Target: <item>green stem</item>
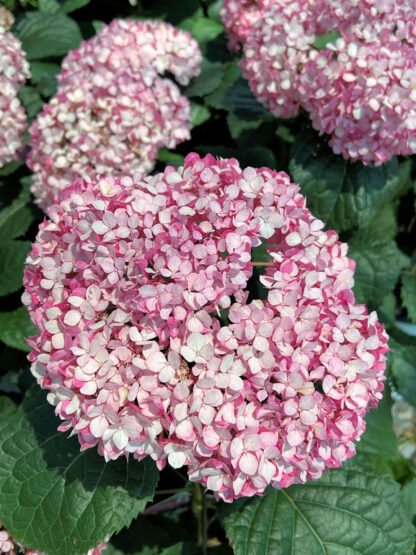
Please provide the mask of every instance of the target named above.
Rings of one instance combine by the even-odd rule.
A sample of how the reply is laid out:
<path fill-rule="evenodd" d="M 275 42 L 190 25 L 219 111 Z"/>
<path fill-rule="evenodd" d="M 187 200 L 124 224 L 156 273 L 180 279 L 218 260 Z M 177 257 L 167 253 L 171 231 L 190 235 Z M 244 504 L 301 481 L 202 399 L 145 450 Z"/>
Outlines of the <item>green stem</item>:
<path fill-rule="evenodd" d="M 197 541 L 198 545 L 202 546 L 203 555 L 206 555 L 207 551 L 207 532 L 208 528 L 207 515 L 207 505 L 205 495 L 204 497 L 202 486 L 199 484 L 194 484 L 193 489 L 192 510 L 195 517 L 197 521 Z"/>
<path fill-rule="evenodd" d="M 157 490 L 155 491 L 155 495 L 164 495 L 180 493 L 182 492 L 189 491 L 193 488 L 191 487 L 185 487 L 181 488 L 169 489 L 161 490 Z"/>

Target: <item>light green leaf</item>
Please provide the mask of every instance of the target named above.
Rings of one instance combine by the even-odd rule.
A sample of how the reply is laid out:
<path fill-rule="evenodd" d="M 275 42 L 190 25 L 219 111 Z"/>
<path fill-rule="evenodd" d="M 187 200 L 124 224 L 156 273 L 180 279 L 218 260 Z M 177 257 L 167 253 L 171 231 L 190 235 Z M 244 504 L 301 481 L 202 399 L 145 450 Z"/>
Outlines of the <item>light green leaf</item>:
<path fill-rule="evenodd" d="M 148 458 L 140 463 L 132 458 L 128 462 L 124 457 L 108 463 L 93 448 L 81 452 L 78 440 L 56 430 L 59 422 L 55 416 L 53 408 L 45 402 L 45 393 L 35 386 L 26 395 L 23 403 L 18 411 L 0 424 L 0 514 L 5 527 L 25 546 L 53 554 L 72 555 L 85 553 L 108 535 L 115 533 L 130 523 L 152 498 L 158 475 L 154 462 Z"/>
<path fill-rule="evenodd" d="M 30 11 L 24 13 L 15 26 L 15 34 L 21 39 L 23 49 L 26 53 L 29 60 L 66 55 L 69 50 L 77 48 L 82 38 L 79 28 L 75 21 L 63 13 L 43 13 L 35 11 Z"/>
<path fill-rule="evenodd" d="M 206 17 L 201 16 L 197 16 L 185 21 L 181 23 L 180 28 L 189 31 L 196 40 L 201 43 L 214 39 L 223 32 L 223 27 L 221 23 L 213 20 Z"/>
<path fill-rule="evenodd" d="M 317 36 L 315 40 L 312 45 L 315 49 L 321 50 L 326 49 L 328 44 L 330 43 L 334 43 L 339 37 L 340 39 L 340 35 L 338 31 L 335 30 L 331 32 L 323 35 Z"/>
<path fill-rule="evenodd" d="M 195 102 L 191 102 L 191 123 L 193 128 L 202 124 L 206 121 L 210 119 L 211 114 L 209 109 L 205 106 L 201 104 Z"/>
<path fill-rule="evenodd" d="M 378 167 L 365 166 L 359 162 L 351 164 L 335 154 L 316 133 L 304 129 L 297 137 L 291 149 L 291 158 L 289 164 L 289 172 L 294 181 L 301 186 L 302 192 L 307 197 L 307 205 L 314 215 L 326 222 L 329 228 L 333 228 L 338 232 L 366 225 L 384 203 L 394 197 L 399 185 L 398 163 L 396 158 Z"/>
<path fill-rule="evenodd" d="M 16 291 L 22 287 L 24 264 L 27 255 L 30 250 L 31 246 L 30 242 L 15 240 L 0 243 L 0 297 Z"/>
<path fill-rule="evenodd" d="M 403 303 L 404 307 L 406 308 L 409 319 L 416 323 L 416 266 L 411 272 L 403 275 L 401 279 L 402 283 L 401 288 L 401 296 Z"/>
<path fill-rule="evenodd" d="M 312 481 L 304 485 L 295 485 L 279 491 L 269 489 L 263 498 L 255 497 L 223 507 L 225 530 L 236 555 L 274 555 L 303 554 L 307 555 L 406 554 L 413 544 L 414 530 L 406 515 L 399 485 L 390 478 L 371 471 L 366 472 L 360 469 L 337 469 L 324 474 L 321 479 Z"/>
<path fill-rule="evenodd" d="M 202 553 L 201 548 L 194 544 L 186 542 L 180 542 L 164 549 L 159 555 L 201 555 Z"/>
<path fill-rule="evenodd" d="M 12 312 L 0 312 L 0 340 L 8 346 L 20 350 L 27 352 L 30 352 L 31 348 L 24 339 L 29 338 L 39 332 L 37 328 L 31 323 L 27 309 L 25 307 L 21 307 Z"/>

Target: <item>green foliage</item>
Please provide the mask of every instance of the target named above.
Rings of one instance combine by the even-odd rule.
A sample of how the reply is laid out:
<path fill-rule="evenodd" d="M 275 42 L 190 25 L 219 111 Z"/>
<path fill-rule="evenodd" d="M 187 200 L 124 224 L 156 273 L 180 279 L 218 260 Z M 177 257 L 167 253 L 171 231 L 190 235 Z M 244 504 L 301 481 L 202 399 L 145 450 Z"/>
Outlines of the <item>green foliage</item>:
<path fill-rule="evenodd" d="M 36 329 L 31 322 L 26 308 L 22 306 L 12 312 L 0 312 L 0 340 L 6 345 L 13 348 L 24 351 L 29 352 L 31 349 L 24 338 L 28 338 L 38 333 Z"/>
<path fill-rule="evenodd" d="M 286 555 L 290 553 L 304 553 L 310 555 L 353 553 L 367 554 L 384 553 L 407 553 L 413 543 L 411 525 L 407 517 L 399 486 L 390 478 L 365 469 L 356 468 L 345 470 L 333 470 L 324 474 L 321 479 L 313 481 L 305 485 L 295 485 L 280 491 L 270 489 L 263 498 L 246 499 L 223 508 L 223 520 L 226 531 L 236 554 L 265 555 Z"/>
<path fill-rule="evenodd" d="M 22 46 L 29 60 L 38 59 L 54 56 L 64 56 L 69 50 L 74 49 L 79 45 L 82 37 L 77 23 L 72 19 L 63 13 L 45 13 L 33 11 L 34 12 L 26 12 L 18 21 L 15 26 L 15 32 L 22 42 Z"/>
<path fill-rule="evenodd" d="M 404 307 L 405 307 L 409 318 L 416 323 L 416 265 L 410 273 L 402 275 L 401 282 L 402 283 L 401 290 L 401 295 Z"/>
<path fill-rule="evenodd" d="M 45 401 L 45 395 L 36 385 L 33 390 L 29 391 L 19 409 L 13 414 L 2 420 L 0 428 L 0 450 L 1 454 L 0 477 L 0 512 L 2 521 L 7 528 L 22 544 L 39 550 L 61 555 L 82 554 L 100 541 L 129 524 L 136 515 L 144 510 L 146 503 L 152 499 L 158 476 L 154 463 L 148 459 L 139 463 L 132 458 L 128 461 L 124 458 L 108 463 L 92 449 L 80 452 L 78 441 L 56 430 L 59 423 L 54 415 L 53 410 Z"/>
<path fill-rule="evenodd" d="M 24 267 L 24 263 L 31 246 L 28 241 L 11 240 L 0 243 L 0 297 L 19 290 L 22 286 L 23 273 Z"/>
<path fill-rule="evenodd" d="M 327 223 L 328 228 L 333 228 L 339 232 L 352 229 L 366 224 L 383 204 L 394 197 L 399 181 L 397 160 L 394 159 L 378 167 L 365 166 L 360 163 L 351 163 L 344 160 L 332 152 L 323 139 L 319 139 L 315 132 L 304 130 L 297 137 L 292 148 L 289 169 L 293 180 L 300 185 L 303 193 L 307 197 L 308 206 L 313 213 Z"/>

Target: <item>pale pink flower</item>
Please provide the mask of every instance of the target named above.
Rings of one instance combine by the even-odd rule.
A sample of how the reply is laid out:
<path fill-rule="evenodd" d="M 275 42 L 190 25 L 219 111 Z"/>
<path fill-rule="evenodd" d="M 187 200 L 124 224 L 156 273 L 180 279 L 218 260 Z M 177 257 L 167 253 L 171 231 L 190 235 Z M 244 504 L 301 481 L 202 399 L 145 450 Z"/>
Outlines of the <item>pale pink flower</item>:
<path fill-rule="evenodd" d="M 190 34 L 165 23 L 156 21 L 142 22 L 126 20 L 114 20 L 64 59 L 58 81 L 58 92 L 44 108 L 30 128 L 32 149 L 27 162 L 34 173 L 32 191 L 43 208 L 53 203 L 61 190 L 72 183 L 76 177 L 91 179 L 98 175 L 146 174 L 153 168 L 159 149 L 163 147 L 172 148 L 190 137 L 190 103 L 173 81 L 162 76 L 168 70 L 180 84 L 187 84 L 191 78 L 199 73 L 201 54 L 197 43 Z"/>
<path fill-rule="evenodd" d="M 181 168 L 166 167 L 164 173 L 144 178 L 101 178 L 96 182 L 77 181 L 60 195 L 59 203 L 49 209 L 49 219 L 43 223 L 26 264 L 24 301 L 40 334 L 30 339 L 32 372 L 63 422 L 59 429 L 77 433 L 82 449 L 96 446 L 107 461 L 130 453 L 140 460 L 149 454 L 161 469 L 167 462 L 176 468 L 186 465 L 191 480 L 201 482 L 223 500 L 262 493 L 269 483 L 278 488 L 319 477 L 325 469 L 336 467 L 355 453 L 354 441 L 365 431 L 364 417 L 368 409 L 376 406 L 383 388 L 387 336 L 375 313 L 368 314 L 365 305 L 356 305 L 352 291 L 355 263 L 347 257 L 348 247 L 310 213 L 298 188 L 285 173 L 262 168 L 240 168 L 236 159 L 224 160 L 190 154 Z M 252 252 L 265 241 L 271 265 L 260 279 L 268 298 L 248 302 L 247 282 L 253 275 Z"/>
<path fill-rule="evenodd" d="M 414 53 L 416 42 L 415 17 L 416 2 L 386 0 L 385 2 L 340 0 L 323 0 L 315 1 L 286 0 L 282 2 L 272 2 L 258 11 L 255 20 L 239 40 L 243 42 L 245 56 L 240 65 L 255 95 L 276 117 L 290 117 L 296 115 L 301 106 L 309 113 L 314 129 L 330 135 L 329 143 L 336 154 L 341 154 L 347 159 L 360 160 L 365 164 L 380 164 L 397 154 L 413 154 L 416 150 L 415 91 L 416 59 Z M 329 43 L 319 52 L 315 46 L 316 39 L 335 30 L 340 34 L 340 38 Z M 240 17 L 244 18 L 244 9 Z"/>
<path fill-rule="evenodd" d="M 6 30 L 0 23 L 0 168 L 17 157 L 18 153 L 21 148 L 22 141 L 21 136 L 26 126 L 26 115 L 20 101 L 17 96 L 19 90 L 26 80 L 30 77 L 29 66 L 21 47 L 21 43 L 19 39 Z"/>

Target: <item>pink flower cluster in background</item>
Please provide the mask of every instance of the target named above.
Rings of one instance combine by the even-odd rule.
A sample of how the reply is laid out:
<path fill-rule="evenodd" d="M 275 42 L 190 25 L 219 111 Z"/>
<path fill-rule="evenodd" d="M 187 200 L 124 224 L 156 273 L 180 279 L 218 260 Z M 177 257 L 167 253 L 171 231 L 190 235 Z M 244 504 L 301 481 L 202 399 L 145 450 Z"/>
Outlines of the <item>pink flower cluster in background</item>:
<path fill-rule="evenodd" d="M 58 91 L 30 128 L 32 149 L 27 162 L 34 173 L 34 181 L 32 191 L 43 208 L 54 202 L 62 189 L 71 184 L 75 178 L 94 179 L 95 175 L 146 174 L 153 168 L 159 149 L 163 147 L 172 148 L 190 137 L 190 104 L 173 81 L 161 76 L 168 71 L 184 86 L 199 73 L 201 54 L 197 43 L 189 33 L 179 30 L 169 24 L 157 21 L 114 20 L 64 59 L 61 74 L 58 78 Z"/>
<path fill-rule="evenodd" d="M 32 372 L 63 422 L 59 429 L 77 434 L 83 450 L 95 446 L 107 460 L 131 453 L 140 460 L 149 454 L 162 469 L 166 462 L 176 468 L 187 465 L 190 479 L 204 484 L 226 502 L 239 497 L 262 493 L 269 483 L 278 488 L 319 477 L 324 470 L 338 466 L 355 452 L 354 442 L 365 430 L 364 416 L 370 406 L 375 407 L 383 389 L 387 337 L 374 312 L 369 315 L 365 306 L 355 304 L 352 288 L 355 263 L 347 257 L 348 246 L 339 242 L 335 231 L 323 231 L 324 223 L 314 218 L 305 205 L 305 199 L 286 174 L 267 169 L 241 168 L 236 160 L 189 154 L 182 169 L 167 167 L 164 173 L 139 179 L 106 177 L 90 183 L 79 179 L 61 194 L 58 204 L 49 209 L 49 220 L 42 223 L 25 271 L 23 301 L 40 333 L 30 340 Z M 266 241 L 271 263 L 261 281 L 267 295 L 266 301 L 248 299 L 247 282 L 253 275 L 253 252 Z"/>
<path fill-rule="evenodd" d="M 45 553 L 30 549 L 23 546 L 14 538 L 8 532 L 3 526 L 0 522 L 0 553 L 10 555 L 16 555 L 20 554 L 31 555 L 47 555 Z M 107 546 L 107 543 L 101 543 L 94 549 L 90 549 L 86 555 L 101 555 Z"/>
<path fill-rule="evenodd" d="M 16 158 L 21 147 L 22 142 L 21 135 L 26 126 L 26 114 L 17 96 L 18 91 L 30 75 L 29 66 L 22 50 L 20 40 L 5 29 L 12 21 L 4 8 L 0 15 L 1 19 L 0 28 L 0 168 Z"/>
<path fill-rule="evenodd" d="M 411 154 L 416 152 L 416 43 L 415 18 L 416 2 L 386 0 L 382 2 L 366 0 L 274 0 L 259 2 L 244 0 L 225 0 L 222 12 L 223 22 L 233 48 L 239 42 L 243 43 L 245 56 L 240 65 L 255 95 L 276 117 L 290 117 L 296 115 L 301 106 L 309 113 L 314 129 L 330 135 L 329 143 L 335 152 L 352 161 L 360 160 L 365 164 L 380 164 L 397 154 Z M 321 51 L 314 46 L 316 39 L 335 30 L 340 34 Z"/>

